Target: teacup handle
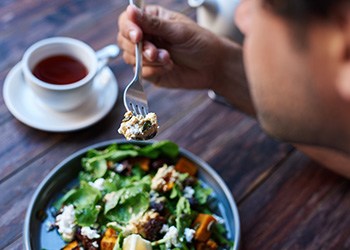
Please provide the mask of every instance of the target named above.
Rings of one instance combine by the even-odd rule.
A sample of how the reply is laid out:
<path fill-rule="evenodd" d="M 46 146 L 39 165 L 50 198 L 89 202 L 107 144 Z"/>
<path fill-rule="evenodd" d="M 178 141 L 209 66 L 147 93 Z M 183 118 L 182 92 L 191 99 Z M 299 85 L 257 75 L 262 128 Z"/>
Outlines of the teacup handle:
<path fill-rule="evenodd" d="M 98 61 L 99 64 L 97 70 L 96 74 L 99 74 L 102 69 L 106 66 L 110 59 L 115 58 L 119 55 L 120 51 L 120 49 L 117 45 L 113 44 L 109 45 L 107 45 L 107 46 L 97 51 L 96 54 Z"/>

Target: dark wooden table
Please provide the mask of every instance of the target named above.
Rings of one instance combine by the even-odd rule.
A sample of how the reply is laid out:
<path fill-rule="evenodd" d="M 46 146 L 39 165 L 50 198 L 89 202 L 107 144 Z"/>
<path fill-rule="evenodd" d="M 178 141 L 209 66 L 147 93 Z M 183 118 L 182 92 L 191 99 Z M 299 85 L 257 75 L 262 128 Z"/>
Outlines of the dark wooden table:
<path fill-rule="evenodd" d="M 161 89 L 148 84 L 146 88 L 151 109 L 159 115 L 160 131 L 157 140 L 170 139 L 207 161 L 223 177 L 232 193 L 239 208 L 242 232 L 241 249 L 350 249 L 350 185 L 349 181 L 321 167 L 296 150 L 292 146 L 275 141 L 262 132 L 255 120 L 233 109 L 214 102 L 208 98 L 206 91 L 190 91 Z M 103 119 L 95 125 L 77 132 L 65 133 L 52 133 L 40 131 L 27 126 L 16 120 L 6 107 L 2 95 L 0 99 L 0 249 L 22 249 L 22 231 L 25 212 L 35 189 L 52 168 L 73 152 L 97 142 L 122 137 L 116 132 L 124 112 L 121 94 L 133 74 L 132 69 L 119 57 L 109 64 L 119 83 L 119 97 L 112 111 Z M 2 88 L 6 76 L 11 68 L 20 60 L 25 49 L 38 40 L 53 36 L 67 36 L 81 39 L 97 49 L 116 41 L 117 23 L 118 16 L 126 7 L 128 0 L 57 0 L 53 1 L 25 0 L 0 0 L 0 84 Z M 194 18 L 196 12 L 188 8 L 185 0 L 154 0 L 147 3 L 160 3 L 166 7 L 186 13 Z"/>

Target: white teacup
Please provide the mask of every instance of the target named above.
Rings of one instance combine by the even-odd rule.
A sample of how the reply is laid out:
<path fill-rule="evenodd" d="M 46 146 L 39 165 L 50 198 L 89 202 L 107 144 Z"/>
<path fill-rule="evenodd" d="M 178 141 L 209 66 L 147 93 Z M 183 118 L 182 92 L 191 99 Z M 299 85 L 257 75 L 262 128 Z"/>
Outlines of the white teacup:
<path fill-rule="evenodd" d="M 76 108 L 82 105 L 89 97 L 92 89 L 94 78 L 107 63 L 109 58 L 116 57 L 119 53 L 119 48 L 115 45 L 110 45 L 96 52 L 88 45 L 82 41 L 66 37 L 54 37 L 39 41 L 28 48 L 23 55 L 22 64 L 22 68 L 25 80 L 28 85 L 36 96 L 40 103 L 58 111 L 68 111 Z M 76 60 L 86 68 L 86 74 L 82 78 L 70 83 L 61 84 L 57 84 L 40 79 L 34 75 L 33 70 L 38 64 L 44 60 L 56 56 L 67 56 Z"/>

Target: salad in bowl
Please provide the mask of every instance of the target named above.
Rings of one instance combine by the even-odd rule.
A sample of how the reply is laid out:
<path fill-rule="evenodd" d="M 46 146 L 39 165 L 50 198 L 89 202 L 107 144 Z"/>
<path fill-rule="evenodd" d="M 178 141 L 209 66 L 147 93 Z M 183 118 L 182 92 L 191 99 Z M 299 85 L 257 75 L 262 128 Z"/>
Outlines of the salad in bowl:
<path fill-rule="evenodd" d="M 102 147 L 89 149 L 81 155 L 78 176 L 71 184 L 52 198 L 42 220 L 46 227 L 47 233 L 56 234 L 62 241 L 57 249 L 74 250 L 81 249 L 98 250 L 119 250 L 150 249 L 159 250 L 174 249 L 205 250 L 236 249 L 235 235 L 240 232 L 232 232 L 223 206 L 214 189 L 200 177 L 203 171 L 200 165 L 182 153 L 177 145 L 169 140 L 151 143 L 112 143 Z"/>

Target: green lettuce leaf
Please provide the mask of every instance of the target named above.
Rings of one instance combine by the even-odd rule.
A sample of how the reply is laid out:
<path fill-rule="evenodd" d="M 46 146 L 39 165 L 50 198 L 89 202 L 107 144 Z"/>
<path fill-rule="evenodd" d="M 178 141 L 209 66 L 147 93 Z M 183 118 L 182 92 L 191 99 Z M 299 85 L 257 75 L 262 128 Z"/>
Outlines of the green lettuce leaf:
<path fill-rule="evenodd" d="M 87 207 L 94 206 L 96 205 L 98 201 L 101 197 L 101 192 L 84 181 L 82 181 L 79 188 L 71 190 L 64 195 L 55 206 L 60 208 L 62 205 L 73 204 L 75 208 L 79 209 L 83 209 Z"/>
<path fill-rule="evenodd" d="M 148 157 L 154 159 L 162 155 L 172 158 L 174 158 L 178 156 L 179 152 L 179 146 L 174 143 L 170 141 L 166 140 L 165 141 L 161 141 L 144 147 L 139 150 L 140 154 L 140 155 Z"/>
<path fill-rule="evenodd" d="M 190 225 L 193 219 L 191 207 L 189 202 L 185 197 L 181 197 L 178 201 L 176 207 L 176 226 L 179 232 L 179 235 L 183 235 L 186 227 L 190 227 Z"/>
<path fill-rule="evenodd" d="M 149 197 L 148 193 L 142 192 L 140 193 L 134 194 L 133 196 L 129 196 L 129 194 L 127 194 L 123 197 L 119 199 L 119 201 L 114 208 L 108 211 L 106 215 L 107 218 L 112 221 L 116 221 L 122 223 L 127 223 L 132 218 L 141 216 L 142 214 L 146 212 L 149 206 Z"/>
<path fill-rule="evenodd" d="M 149 205 L 149 193 L 151 180 L 150 176 L 146 176 L 140 180 L 135 182 L 128 186 L 110 194 L 107 195 L 111 196 L 107 200 L 105 204 L 104 211 L 105 215 L 109 220 L 124 223 L 128 222 L 132 217 L 137 217 L 142 214 L 148 209 Z"/>
<path fill-rule="evenodd" d="M 77 220 L 77 224 L 80 226 L 92 226 L 97 220 L 99 213 L 101 209 L 99 206 L 92 206 L 88 207 L 83 207 L 85 208 L 78 210 L 77 208 L 75 215 Z"/>
<path fill-rule="evenodd" d="M 82 158 L 82 163 L 84 170 L 85 170 L 89 173 L 96 179 L 104 176 L 107 170 L 107 160 L 116 161 L 114 162 L 119 161 L 129 157 L 134 157 L 138 156 L 138 151 L 137 151 L 133 149 L 127 150 L 119 150 L 117 146 L 114 144 L 101 151 L 93 150 L 89 150 L 86 157 Z"/>
<path fill-rule="evenodd" d="M 104 176 L 107 170 L 107 164 L 106 160 L 102 159 L 94 161 L 91 161 L 93 162 L 87 164 L 91 170 L 90 171 L 92 175 L 94 178 L 95 179 L 99 178 Z"/>
<path fill-rule="evenodd" d="M 208 199 L 208 198 L 211 194 L 212 193 L 212 189 L 210 188 L 206 188 L 200 185 L 199 181 L 196 186 L 195 184 L 194 190 L 195 188 L 195 193 L 194 195 L 197 201 L 202 205 L 206 203 Z"/>
<path fill-rule="evenodd" d="M 109 197 L 106 201 L 104 208 L 104 213 L 106 214 L 111 210 L 116 207 L 119 202 L 120 199 L 124 192 L 124 189 L 114 192 L 112 192 L 106 195 Z"/>

